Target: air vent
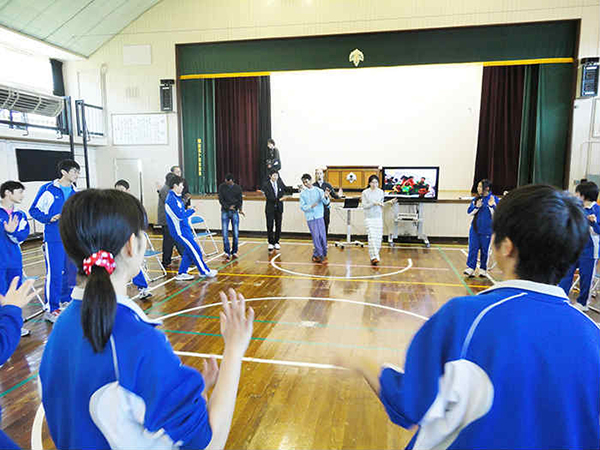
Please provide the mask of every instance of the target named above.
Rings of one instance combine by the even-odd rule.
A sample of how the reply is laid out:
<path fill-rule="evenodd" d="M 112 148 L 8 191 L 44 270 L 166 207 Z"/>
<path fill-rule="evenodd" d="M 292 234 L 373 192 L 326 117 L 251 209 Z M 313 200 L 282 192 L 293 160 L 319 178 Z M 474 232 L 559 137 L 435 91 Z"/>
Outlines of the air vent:
<path fill-rule="evenodd" d="M 64 107 L 64 100 L 60 97 L 44 94 L 40 94 L 2 85 L 0 85 L 0 109 L 4 109 L 16 111 L 24 113 L 29 113 L 51 117 L 55 117 L 61 113 Z"/>

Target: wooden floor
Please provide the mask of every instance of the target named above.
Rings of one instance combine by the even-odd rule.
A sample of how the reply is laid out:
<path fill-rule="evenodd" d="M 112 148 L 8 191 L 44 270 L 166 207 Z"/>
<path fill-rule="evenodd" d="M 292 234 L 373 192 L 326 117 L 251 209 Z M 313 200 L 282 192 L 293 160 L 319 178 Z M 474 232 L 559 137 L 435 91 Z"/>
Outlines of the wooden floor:
<path fill-rule="evenodd" d="M 311 263 L 312 245 L 309 241 L 282 241 L 282 251 L 269 254 L 265 240 L 242 240 L 239 259 L 228 264 L 221 253 L 207 257 L 209 267 L 220 270 L 217 279 L 179 282 L 172 279 L 175 272 L 151 284 L 154 296 L 150 300 L 137 302 L 152 318 L 174 314 L 162 326 L 176 351 L 188 353 L 180 356 L 185 364 L 198 368 L 202 365 L 202 355 L 223 353 L 223 341 L 219 335 L 218 306 L 214 306 L 220 290 L 232 287 L 242 292 L 256 311 L 253 337 L 246 356 L 253 359 L 244 363 L 235 414 L 227 448 L 236 449 L 288 448 L 293 449 L 389 449 L 403 448 L 413 435 L 390 423 L 378 400 L 363 381 L 347 371 L 329 367 L 337 355 L 349 358 L 367 354 L 382 363 L 389 362 L 401 365 L 410 339 L 423 322 L 452 297 L 479 292 L 502 278 L 497 269 L 491 271 L 492 280 L 485 278 L 464 279 L 461 274 L 466 262 L 465 247 L 433 244 L 429 250 L 420 245 L 397 244 L 394 249 L 383 245 L 381 267 L 369 267 L 368 249 L 362 248 L 342 249 L 330 246 L 328 267 Z M 38 317 L 26 323 L 32 335 L 22 339 L 16 352 L 0 371 L 0 401 L 2 408 L 2 428 L 23 448 L 32 448 L 32 427 L 40 402 L 36 378 L 44 346 L 52 326 Z M 43 258 L 38 244 L 24 247 L 26 275 L 45 276 Z M 54 448 L 44 423 L 42 430 L 43 448 Z M 33 302 L 23 311 L 27 316 L 40 308 Z M 160 249 L 160 238 L 153 238 L 154 245 Z"/>

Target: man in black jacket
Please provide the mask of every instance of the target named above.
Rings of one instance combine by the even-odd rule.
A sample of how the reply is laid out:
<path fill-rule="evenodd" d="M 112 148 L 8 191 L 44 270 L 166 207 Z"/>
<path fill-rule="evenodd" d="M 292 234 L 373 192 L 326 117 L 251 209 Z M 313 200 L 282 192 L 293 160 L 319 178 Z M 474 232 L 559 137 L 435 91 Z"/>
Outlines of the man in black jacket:
<path fill-rule="evenodd" d="M 239 214 L 244 215 L 242 210 L 243 198 L 241 187 L 234 182 L 233 175 L 229 173 L 225 177 L 225 182 L 218 187 L 218 195 L 221 206 L 221 214 L 222 230 L 225 258 L 227 260 L 238 257 L 239 219 Z M 233 245 L 231 249 L 230 246 L 228 232 L 230 221 L 232 223 Z"/>
<path fill-rule="evenodd" d="M 273 249 L 280 250 L 280 246 L 279 242 L 281 231 L 282 217 L 284 206 L 282 199 L 285 193 L 286 186 L 279 178 L 278 172 L 272 169 L 269 174 L 269 180 L 264 183 L 262 190 L 266 198 L 265 210 L 267 226 L 268 240 L 268 248 L 271 252 Z M 275 225 L 275 231 L 273 234 L 273 225 Z"/>
<path fill-rule="evenodd" d="M 324 191 L 329 191 L 330 195 L 332 199 L 337 199 L 341 198 L 343 194 L 340 187 L 339 193 L 336 193 L 332 185 L 326 181 L 324 181 L 324 174 L 323 169 L 317 168 L 315 171 L 315 181 L 314 186 L 318 187 Z M 330 216 L 331 204 L 324 207 L 324 219 L 326 235 L 328 234 L 328 230 L 330 222 Z"/>

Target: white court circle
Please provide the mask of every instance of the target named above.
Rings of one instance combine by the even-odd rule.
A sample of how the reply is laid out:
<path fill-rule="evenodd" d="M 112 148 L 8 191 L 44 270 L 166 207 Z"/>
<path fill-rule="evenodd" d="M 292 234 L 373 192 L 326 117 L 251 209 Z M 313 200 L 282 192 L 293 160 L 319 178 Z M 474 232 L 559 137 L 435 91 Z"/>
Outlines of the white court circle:
<path fill-rule="evenodd" d="M 260 297 L 256 298 L 245 299 L 245 302 L 266 301 L 270 301 L 297 300 L 301 301 L 312 300 L 334 302 L 358 305 L 369 306 L 399 313 L 414 317 L 427 322 L 427 317 L 401 309 L 383 305 L 353 300 L 333 298 L 315 297 Z M 43 450 L 43 444 L 42 431 L 45 414 L 42 403 L 40 404 L 36 413 L 32 427 L 31 442 L 31 448 L 34 450 Z M 244 361 L 297 366 L 303 367 L 326 368 L 333 369 L 337 367 L 331 365 L 290 361 L 280 361 L 246 357 L 245 356 Z M 159 320 L 163 320 L 190 312 L 206 309 L 212 307 L 221 305 L 221 302 L 217 302 L 186 309 L 157 318 Z M 219 355 L 213 355 L 189 352 L 174 352 L 183 356 L 206 357 L 214 356 L 219 357 Z M 412 265 L 412 261 L 409 259 L 410 266 L 401 270 L 406 270 Z"/>
<path fill-rule="evenodd" d="M 408 271 L 413 265 L 412 259 L 408 257 L 408 265 L 405 267 L 397 271 L 388 273 L 360 276 L 343 276 L 321 275 L 316 275 L 299 272 L 297 272 L 282 268 L 281 266 L 277 265 L 275 261 L 282 254 L 278 253 L 277 255 L 272 258 L 270 262 L 272 267 L 278 270 L 292 275 L 299 276 L 323 279 L 341 279 L 345 280 L 360 279 L 370 279 L 381 278 L 396 275 Z"/>
<path fill-rule="evenodd" d="M 364 305 L 408 315 L 422 320 L 427 321 L 427 317 L 408 311 L 384 305 L 359 301 L 345 299 L 321 297 L 288 297 L 262 297 L 245 299 L 245 302 L 266 301 L 298 300 L 302 301 L 311 300 L 335 302 L 358 305 Z M 208 304 L 186 309 L 172 313 L 156 318 L 156 320 L 165 320 L 179 315 L 212 307 L 221 305 L 221 302 L 216 302 L 214 303 Z"/>

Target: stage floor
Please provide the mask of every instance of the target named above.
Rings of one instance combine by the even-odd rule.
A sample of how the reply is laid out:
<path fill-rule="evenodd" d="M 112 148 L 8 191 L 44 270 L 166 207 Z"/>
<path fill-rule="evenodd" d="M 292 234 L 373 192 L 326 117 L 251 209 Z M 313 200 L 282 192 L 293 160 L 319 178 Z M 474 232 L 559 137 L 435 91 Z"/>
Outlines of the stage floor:
<path fill-rule="evenodd" d="M 199 279 L 189 282 L 174 281 L 176 267 L 171 267 L 168 276 L 151 284 L 154 296 L 148 301 L 135 300 L 153 319 L 166 316 L 162 328 L 185 364 L 201 369 L 203 356 L 222 354 L 224 342 L 219 334 L 218 292 L 230 287 L 239 290 L 256 312 L 253 336 L 243 365 L 239 393 L 227 449 L 293 449 L 395 449 L 405 447 L 413 433 L 391 424 L 378 400 L 364 381 L 352 373 L 331 366 L 337 354 L 347 359 L 365 355 L 401 366 L 410 339 L 420 326 L 450 298 L 480 292 L 502 277 L 497 269 L 490 270 L 491 278 L 464 279 L 462 275 L 466 260 L 465 246 L 433 245 L 429 250 L 422 246 L 397 244 L 394 248 L 383 246 L 381 267 L 370 267 L 367 248 L 329 248 L 329 266 L 311 264 L 312 244 L 307 240 L 283 240 L 281 251 L 269 254 L 265 240 L 242 239 L 239 260 L 224 262 L 220 239 L 218 253 L 206 258 L 210 267 L 219 270 L 218 278 L 210 280 Z M 41 414 L 34 420 L 40 405 L 36 379 L 43 348 L 52 326 L 38 317 L 25 324 L 32 334 L 22 339 L 16 352 L 0 371 L 0 402 L 2 406 L 2 428 L 23 448 L 54 448 Z M 45 273 L 42 253 L 38 242 L 24 246 L 25 270 L 29 276 L 39 276 L 38 285 L 42 285 Z M 24 311 L 25 317 L 40 309 L 35 299 Z M 160 237 L 152 236 L 153 244 L 160 249 Z M 137 295 L 137 289 L 130 288 L 131 295 Z M 598 314 L 590 313 L 597 322 Z"/>

